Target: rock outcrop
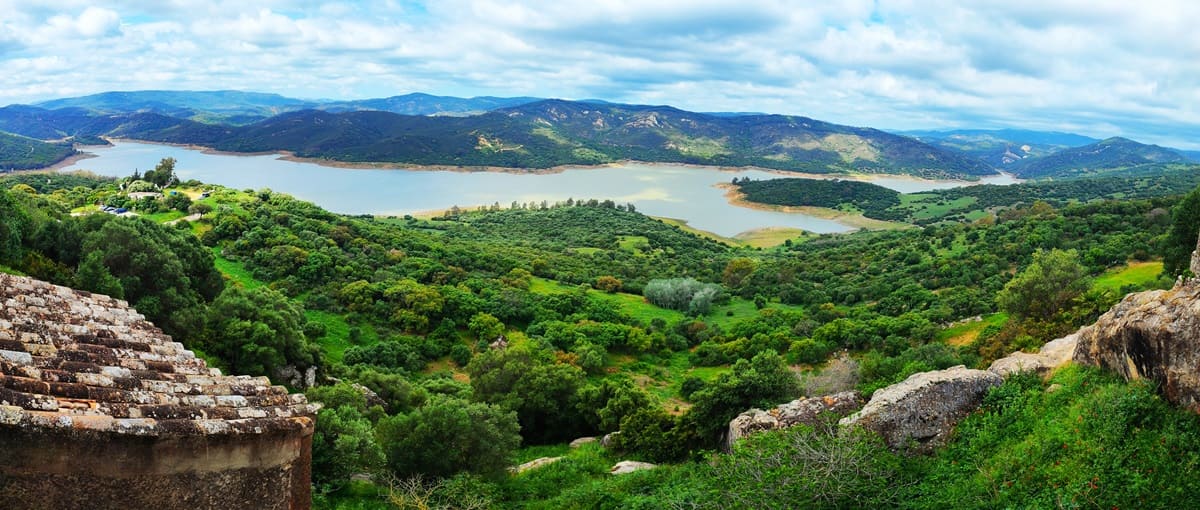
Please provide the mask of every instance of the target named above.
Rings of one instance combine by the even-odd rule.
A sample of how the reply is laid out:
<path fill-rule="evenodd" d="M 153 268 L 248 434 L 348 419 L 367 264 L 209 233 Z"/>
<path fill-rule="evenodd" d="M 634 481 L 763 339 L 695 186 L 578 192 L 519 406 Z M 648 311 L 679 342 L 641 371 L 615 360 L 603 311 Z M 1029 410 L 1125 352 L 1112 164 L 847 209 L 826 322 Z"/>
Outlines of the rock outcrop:
<path fill-rule="evenodd" d="M 1079 332 L 1046 343 L 1036 354 L 1018 351 L 1004 358 L 995 360 L 990 366 L 988 370 L 1005 378 L 1014 374 L 1026 371 L 1032 371 L 1043 377 L 1047 377 L 1056 369 L 1071 361 L 1078 342 Z"/>
<path fill-rule="evenodd" d="M 1191 279 L 1183 281 L 1170 290 L 1160 290 L 1131 294 L 1099 318 L 1095 324 L 1080 330 L 1078 344 L 1074 352 L 1074 360 L 1078 363 L 1102 367 L 1113 371 L 1128 379 L 1149 379 L 1155 382 L 1163 395 L 1169 402 L 1200 413 L 1200 281 Z M 1193 256 L 1193 272 L 1200 262 Z"/>
<path fill-rule="evenodd" d="M 560 461 L 564 457 L 558 456 L 560 457 L 542 457 L 519 465 L 508 469 L 512 474 L 519 474 L 530 470 L 535 469 Z"/>
<path fill-rule="evenodd" d="M 831 415 L 837 418 L 843 417 L 863 407 L 863 397 L 856 391 L 848 391 L 825 396 L 798 399 L 781 405 L 773 409 L 765 411 L 757 409 L 751 409 L 734 418 L 730 423 L 727 431 L 725 449 L 730 450 L 735 442 L 743 437 L 759 431 L 786 428 L 799 424 L 816 425 L 822 416 Z"/>
<path fill-rule="evenodd" d="M 579 448 L 586 444 L 587 444 L 599 441 L 599 438 L 595 437 L 581 437 L 574 440 L 569 443 L 569 447 L 573 449 Z"/>
<path fill-rule="evenodd" d="M 609 474 L 616 475 L 621 475 L 631 473 L 636 471 L 652 469 L 658 466 L 651 463 L 627 460 L 619 462 L 612 467 Z"/>
<path fill-rule="evenodd" d="M 944 442 L 955 424 L 978 407 L 989 390 L 1002 383 L 1002 377 L 990 371 L 967 369 L 961 365 L 944 370 L 918 373 L 901 382 L 876 391 L 869 402 L 858 412 L 841 420 L 842 427 L 861 427 L 878 433 L 890 448 L 903 449 L 915 444 L 916 451 L 928 451 Z"/>

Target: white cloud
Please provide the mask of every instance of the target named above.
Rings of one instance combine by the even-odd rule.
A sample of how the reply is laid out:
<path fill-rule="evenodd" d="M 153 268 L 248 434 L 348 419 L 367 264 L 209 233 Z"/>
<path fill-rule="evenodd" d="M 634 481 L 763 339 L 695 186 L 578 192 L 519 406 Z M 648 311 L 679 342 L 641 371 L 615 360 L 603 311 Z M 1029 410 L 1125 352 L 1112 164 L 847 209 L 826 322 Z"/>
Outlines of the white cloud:
<path fill-rule="evenodd" d="M 952 126 L 1061 128 L 1095 136 L 1124 135 L 1147 141 L 1191 147 L 1200 147 L 1200 45 L 1191 22 L 1200 16 L 1200 2 L 1177 0 L 1135 2 L 1100 0 L 857 0 L 806 5 L 782 0 L 576 0 L 508 2 L 497 0 L 381 0 L 298 3 L 281 0 L 47 1 L 0 0 L 0 103 L 32 101 L 56 96 L 144 88 L 265 90 L 305 97 L 378 97 L 416 91 L 456 95 L 529 95 L 669 104 L 700 111 L 736 110 L 799 114 L 833 122 L 895 129 Z"/>

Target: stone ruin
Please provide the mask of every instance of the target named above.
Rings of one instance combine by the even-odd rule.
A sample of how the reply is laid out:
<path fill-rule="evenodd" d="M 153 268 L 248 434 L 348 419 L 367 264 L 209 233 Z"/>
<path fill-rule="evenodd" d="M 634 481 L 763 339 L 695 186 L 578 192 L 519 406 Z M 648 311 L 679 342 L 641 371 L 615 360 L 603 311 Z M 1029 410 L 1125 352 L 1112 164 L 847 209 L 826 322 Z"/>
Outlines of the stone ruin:
<path fill-rule="evenodd" d="M 311 504 L 311 446 L 316 406 L 261 377 L 223 375 L 151 324 L 123 301 L 20 277 L 0 274 L 0 507 L 7 509 L 75 508 L 234 509 L 307 509 Z"/>

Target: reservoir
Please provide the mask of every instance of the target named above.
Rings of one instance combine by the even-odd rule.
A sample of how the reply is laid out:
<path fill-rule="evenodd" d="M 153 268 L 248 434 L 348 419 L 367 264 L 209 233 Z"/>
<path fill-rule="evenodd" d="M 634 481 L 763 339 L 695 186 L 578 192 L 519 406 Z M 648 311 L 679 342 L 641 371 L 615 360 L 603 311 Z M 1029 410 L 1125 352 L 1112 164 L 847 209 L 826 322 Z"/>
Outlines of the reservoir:
<path fill-rule="evenodd" d="M 513 202 L 559 202 L 569 198 L 611 200 L 619 204 L 632 203 L 643 214 L 686 220 L 691 227 L 729 237 L 748 231 L 772 227 L 796 228 L 818 233 L 848 232 L 854 228 L 831 220 L 803 214 L 751 209 L 730 204 L 717 184 L 730 182 L 734 178 L 766 179 L 784 177 L 778 173 L 758 170 L 727 170 L 679 165 L 630 163 L 596 168 L 573 168 L 557 173 L 525 174 L 478 171 L 346 169 L 281 159 L 278 155 L 234 155 L 209 153 L 181 147 L 123 141 L 116 141 L 112 147 L 89 147 L 84 150 L 97 156 L 67 166 L 62 171 L 85 170 L 104 176 L 122 177 L 152 169 L 164 157 L 176 158 L 176 173 L 182 181 L 192 179 L 239 189 L 269 188 L 314 203 L 330 211 L 345 214 L 401 215 L 449 208 L 499 204 L 506 208 Z M 879 177 L 870 181 L 905 193 L 973 184 L 960 181 L 939 181 L 897 177 Z M 1014 183 L 1010 176 L 1000 175 L 986 178 L 983 182 L 997 184 Z"/>

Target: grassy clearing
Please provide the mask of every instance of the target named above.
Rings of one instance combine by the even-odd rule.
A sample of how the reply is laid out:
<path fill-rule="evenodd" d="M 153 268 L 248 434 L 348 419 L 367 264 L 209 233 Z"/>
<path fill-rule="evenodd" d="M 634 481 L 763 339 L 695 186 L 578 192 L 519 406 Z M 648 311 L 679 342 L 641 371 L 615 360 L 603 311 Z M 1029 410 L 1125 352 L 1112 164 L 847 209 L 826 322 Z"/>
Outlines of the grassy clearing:
<path fill-rule="evenodd" d="M 985 316 L 979 321 L 964 322 L 944 329 L 937 334 L 937 339 L 950 345 L 957 346 L 967 345 L 974 341 L 984 329 L 990 326 L 1002 326 L 1007 322 L 1009 317 L 1007 313 L 997 313 Z"/>
<path fill-rule="evenodd" d="M 352 341 L 352 329 L 357 327 L 348 323 L 343 316 L 328 312 L 316 310 L 305 310 L 305 316 L 308 321 L 322 324 L 325 328 L 326 335 L 316 340 L 329 359 L 341 363 L 345 350 L 354 345 L 369 345 L 379 341 L 378 335 L 374 328 L 369 325 L 358 327 L 358 343 Z"/>
<path fill-rule="evenodd" d="M 902 194 L 900 207 L 913 209 L 909 219 L 920 220 L 940 217 L 948 214 L 952 211 L 966 209 L 976 203 L 977 199 L 973 197 L 962 197 L 948 202 L 939 202 L 939 195 L 931 194 Z"/>
<path fill-rule="evenodd" d="M 621 236 L 618 241 L 618 245 L 620 249 L 624 250 L 637 252 L 644 248 L 649 247 L 650 243 L 648 238 L 644 236 Z"/>
<path fill-rule="evenodd" d="M 794 243 L 799 242 L 803 242 L 814 235 L 801 229 L 782 227 L 769 227 L 749 231 L 738 234 L 735 239 L 743 245 L 758 248 L 768 248 L 781 245 L 790 240 Z"/>
<path fill-rule="evenodd" d="M 615 293 L 611 294 L 593 290 L 587 290 L 590 297 L 615 303 L 623 312 L 644 323 L 648 324 L 654 319 L 659 318 L 671 323 L 683 318 L 683 314 L 677 311 L 661 308 L 646 302 L 642 296 L 625 293 Z M 535 277 L 531 281 L 530 291 L 535 293 L 544 294 L 568 292 L 575 288 L 556 281 Z"/>
<path fill-rule="evenodd" d="M 1093 289 L 1105 291 L 1121 292 L 1121 289 L 1131 286 L 1139 290 L 1144 290 L 1158 287 L 1159 276 L 1162 272 L 1163 266 L 1162 262 L 1133 262 L 1124 267 L 1111 269 L 1093 280 Z"/>
<path fill-rule="evenodd" d="M 707 238 L 732 246 L 744 246 L 738 239 L 721 236 L 713 233 L 697 229 L 688 225 L 687 221 L 679 219 L 663 217 L 652 217 L 669 225 L 674 226 L 684 231 L 703 237 Z"/>
<path fill-rule="evenodd" d="M 723 328 L 727 328 L 740 320 L 757 316 L 759 311 L 752 300 L 748 300 L 738 297 L 732 297 L 728 304 L 714 307 L 710 313 L 702 318 L 707 322 L 719 325 Z M 802 307 L 772 302 L 767 304 L 766 309 L 797 310 L 802 310 Z"/>
<path fill-rule="evenodd" d="M 221 255 L 221 251 L 219 247 L 213 247 L 214 261 L 215 267 L 230 281 L 247 289 L 251 289 L 262 287 L 264 283 L 254 278 L 252 274 L 240 263 L 226 258 Z"/>

